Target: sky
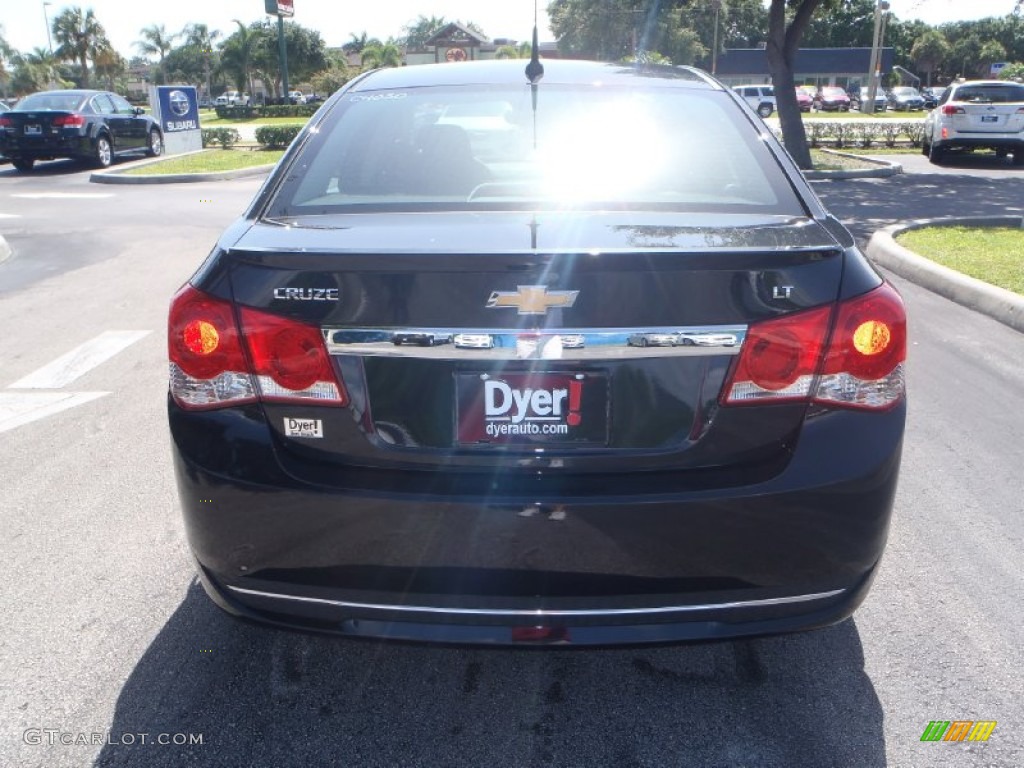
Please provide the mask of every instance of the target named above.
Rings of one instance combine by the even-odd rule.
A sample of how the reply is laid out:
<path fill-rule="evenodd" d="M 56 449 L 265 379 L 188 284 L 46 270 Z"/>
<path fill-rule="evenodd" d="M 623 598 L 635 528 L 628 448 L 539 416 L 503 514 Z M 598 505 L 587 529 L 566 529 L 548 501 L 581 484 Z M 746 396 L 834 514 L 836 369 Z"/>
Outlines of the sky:
<path fill-rule="evenodd" d="M 65 7 L 77 5 L 92 9 L 118 51 L 129 57 L 137 53 L 134 44 L 141 28 L 151 24 L 162 24 L 171 32 L 179 31 L 188 23 L 200 22 L 229 34 L 236 18 L 246 23 L 265 17 L 263 0 L 211 0 L 205 3 L 176 0 L 149 3 L 142 0 L 78 0 L 74 2 L 50 1 L 45 8 L 42 0 L 0 0 L 0 26 L 8 43 L 22 52 L 47 45 L 44 11 L 51 21 Z M 531 37 L 534 4 L 529 0 L 371 0 L 359 2 L 338 0 L 294 0 L 295 21 L 319 31 L 328 46 L 338 46 L 348 41 L 352 33 L 359 34 L 365 31 L 372 37 L 386 38 L 401 35 L 403 27 L 423 14 L 476 22 L 488 36 L 527 40 Z M 1006 15 L 1013 10 L 1016 0 L 890 0 L 892 12 L 901 19 L 919 18 L 931 24 Z M 545 9 L 548 0 L 540 0 L 540 40 L 552 40 Z"/>

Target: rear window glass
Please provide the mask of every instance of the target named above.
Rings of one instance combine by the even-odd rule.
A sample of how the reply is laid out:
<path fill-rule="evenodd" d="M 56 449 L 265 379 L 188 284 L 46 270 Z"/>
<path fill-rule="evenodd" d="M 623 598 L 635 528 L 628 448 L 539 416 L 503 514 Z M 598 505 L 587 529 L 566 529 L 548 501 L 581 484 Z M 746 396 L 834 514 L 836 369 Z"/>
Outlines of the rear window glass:
<path fill-rule="evenodd" d="M 952 100 L 966 102 L 1002 103 L 1015 102 L 1024 102 L 1024 85 L 1009 83 L 1005 85 L 975 85 L 958 88 L 952 96 Z"/>
<path fill-rule="evenodd" d="M 785 213 L 798 216 L 805 212 L 784 173 L 749 120 L 726 93 L 674 88 L 626 89 L 597 86 L 573 87 L 540 84 L 535 111 L 529 85 L 489 88 L 464 86 L 347 93 L 305 145 L 270 206 L 269 216 L 277 218 L 371 209 L 389 210 L 562 207 L 611 207 Z"/>
<path fill-rule="evenodd" d="M 81 93 L 61 92 L 45 92 L 30 95 L 23 99 L 18 106 L 19 110 L 56 111 L 77 111 L 86 99 Z"/>

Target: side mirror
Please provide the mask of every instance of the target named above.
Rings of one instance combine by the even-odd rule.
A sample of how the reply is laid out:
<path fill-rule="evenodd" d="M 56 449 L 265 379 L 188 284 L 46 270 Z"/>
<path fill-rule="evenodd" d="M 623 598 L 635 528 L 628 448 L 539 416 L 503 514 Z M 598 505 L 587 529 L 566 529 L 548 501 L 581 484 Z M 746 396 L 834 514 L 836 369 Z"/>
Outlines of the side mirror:
<path fill-rule="evenodd" d="M 139 107 L 135 107 L 132 111 L 133 115 L 138 116 L 142 116 L 145 112 L 144 108 Z"/>

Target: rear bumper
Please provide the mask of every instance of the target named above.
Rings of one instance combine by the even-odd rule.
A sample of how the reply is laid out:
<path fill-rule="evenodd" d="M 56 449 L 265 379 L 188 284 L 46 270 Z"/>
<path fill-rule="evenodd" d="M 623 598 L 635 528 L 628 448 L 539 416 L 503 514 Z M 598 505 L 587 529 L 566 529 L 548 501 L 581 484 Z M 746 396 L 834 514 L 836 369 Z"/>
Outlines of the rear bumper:
<path fill-rule="evenodd" d="M 86 136 L 72 136 L 53 140 L 35 142 L 22 139 L 15 141 L 8 140 L 0 143 L 0 153 L 10 158 L 42 160 L 58 158 L 86 158 L 91 157 L 94 150 L 93 140 Z"/>
<path fill-rule="evenodd" d="M 972 148 L 1005 149 L 1012 152 L 1019 151 L 1024 151 L 1024 133 L 967 134 L 950 131 L 949 137 L 935 142 L 936 146 L 944 149 L 949 148 Z"/>
<path fill-rule="evenodd" d="M 829 625 L 850 615 L 866 595 L 885 544 L 899 467 L 905 406 L 883 413 L 830 412 L 810 418 L 785 469 L 768 481 L 720 489 L 688 490 L 683 476 L 674 491 L 647 492 L 640 472 L 621 477 L 614 493 L 559 495 L 534 496 L 528 481 L 498 496 L 409 493 L 390 487 L 349 489 L 311 485 L 285 473 L 258 408 L 196 413 L 183 413 L 170 405 L 176 471 L 188 537 L 204 587 L 218 605 L 237 616 L 278 625 L 352 635 L 449 642 L 592 644 L 667 642 L 777 633 Z M 198 431 L 226 446 L 219 466 L 199 466 L 184 450 Z"/>

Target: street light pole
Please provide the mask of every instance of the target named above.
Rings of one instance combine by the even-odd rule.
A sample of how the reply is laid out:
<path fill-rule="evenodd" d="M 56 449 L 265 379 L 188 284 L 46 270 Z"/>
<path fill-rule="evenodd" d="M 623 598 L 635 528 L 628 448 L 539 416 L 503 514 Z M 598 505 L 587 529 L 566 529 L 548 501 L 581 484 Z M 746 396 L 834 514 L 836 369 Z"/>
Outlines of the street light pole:
<path fill-rule="evenodd" d="M 719 16 L 722 4 L 721 0 L 711 0 L 713 6 L 715 11 L 712 59 L 712 75 L 717 74 L 718 43 L 719 21 Z"/>
<path fill-rule="evenodd" d="M 46 28 L 48 44 L 48 48 L 51 56 L 53 53 L 51 34 L 47 11 L 46 8 L 52 4 L 49 2 L 43 2 L 44 20 Z"/>
<path fill-rule="evenodd" d="M 879 79 L 880 59 L 880 50 L 882 23 L 882 13 L 889 10 L 890 4 L 887 0 L 877 0 L 874 17 L 874 26 L 873 41 L 870 64 L 868 91 L 866 105 L 862 98 L 861 103 L 861 111 L 873 114 L 875 110 L 875 101 Z"/>

